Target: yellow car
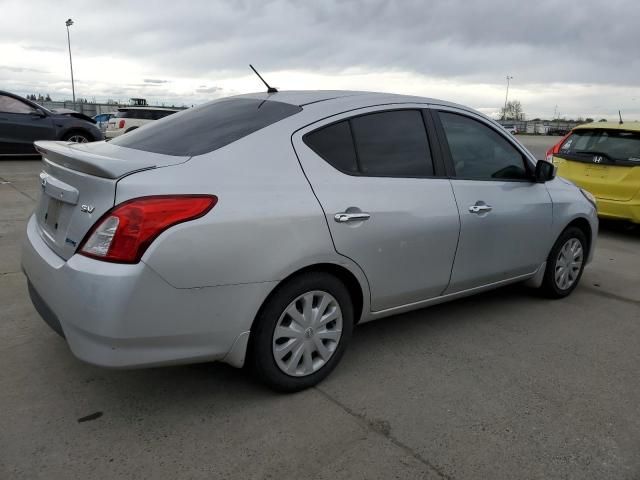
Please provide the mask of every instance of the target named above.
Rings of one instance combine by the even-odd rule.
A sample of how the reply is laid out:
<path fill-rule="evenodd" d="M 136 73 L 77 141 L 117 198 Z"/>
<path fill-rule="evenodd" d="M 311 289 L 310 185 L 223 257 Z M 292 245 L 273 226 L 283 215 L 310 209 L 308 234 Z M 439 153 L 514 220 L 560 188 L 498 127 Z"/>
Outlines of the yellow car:
<path fill-rule="evenodd" d="M 547 159 L 553 162 L 558 168 L 558 174 L 596 196 L 598 215 L 605 218 L 622 219 L 640 224 L 640 122 L 626 123 L 599 122 L 581 125 L 576 127 L 547 153 Z"/>

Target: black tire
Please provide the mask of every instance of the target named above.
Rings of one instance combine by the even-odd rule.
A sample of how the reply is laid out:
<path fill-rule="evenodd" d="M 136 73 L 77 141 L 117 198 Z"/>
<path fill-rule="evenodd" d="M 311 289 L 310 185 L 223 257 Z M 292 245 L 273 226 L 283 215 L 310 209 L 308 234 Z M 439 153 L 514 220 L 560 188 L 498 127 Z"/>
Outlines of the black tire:
<path fill-rule="evenodd" d="M 69 132 L 63 136 L 62 140 L 65 141 L 75 141 L 77 142 L 79 140 L 71 140 L 76 138 L 80 138 L 80 137 L 85 139 L 85 142 L 78 142 L 81 143 L 91 142 L 94 140 L 92 136 L 85 132 L 80 130 L 75 130 L 70 132 Z"/>
<path fill-rule="evenodd" d="M 583 273 L 585 264 L 588 254 L 589 245 L 585 234 L 582 230 L 576 227 L 567 227 L 560 235 L 554 244 L 547 259 L 547 264 L 542 284 L 540 289 L 542 294 L 549 298 L 557 299 L 566 297 L 575 289 L 579 282 Z M 559 267 L 558 263 L 561 250 L 570 239 L 574 239 L 580 242 L 582 250 L 582 263 L 575 279 L 568 288 L 561 288 L 556 281 L 556 271 Z"/>
<path fill-rule="evenodd" d="M 342 282 L 333 275 L 321 272 L 311 272 L 301 274 L 280 285 L 263 306 L 255 320 L 250 339 L 248 364 L 258 379 L 274 390 L 284 392 L 295 392 L 314 386 L 330 374 L 339 362 L 350 340 L 353 328 L 353 306 L 348 290 Z M 328 293 L 337 301 L 342 315 L 342 332 L 336 347 L 329 359 L 318 370 L 305 376 L 292 376 L 281 370 L 277 363 L 273 353 L 274 337 L 274 332 L 280 318 L 291 303 L 303 294 L 314 291 L 320 291 Z"/>

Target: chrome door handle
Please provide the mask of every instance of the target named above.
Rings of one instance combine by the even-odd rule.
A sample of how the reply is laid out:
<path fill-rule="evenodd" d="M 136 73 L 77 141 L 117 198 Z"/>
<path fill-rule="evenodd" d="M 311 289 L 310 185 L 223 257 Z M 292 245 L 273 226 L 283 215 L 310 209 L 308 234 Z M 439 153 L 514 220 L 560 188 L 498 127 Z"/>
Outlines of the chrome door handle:
<path fill-rule="evenodd" d="M 362 212 L 358 213 L 352 213 L 342 212 L 334 215 L 334 220 L 339 223 L 344 223 L 358 221 L 364 221 L 370 219 L 370 214 Z"/>
<path fill-rule="evenodd" d="M 480 205 L 476 204 L 469 207 L 469 212 L 478 214 L 488 212 L 492 210 L 492 207 L 489 205 Z"/>

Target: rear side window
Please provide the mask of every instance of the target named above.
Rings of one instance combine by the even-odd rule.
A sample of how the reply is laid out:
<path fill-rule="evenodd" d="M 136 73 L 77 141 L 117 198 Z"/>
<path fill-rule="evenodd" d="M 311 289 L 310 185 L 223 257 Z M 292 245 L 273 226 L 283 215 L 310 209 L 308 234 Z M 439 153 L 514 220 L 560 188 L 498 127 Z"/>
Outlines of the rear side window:
<path fill-rule="evenodd" d="M 362 115 L 328 126 L 305 135 L 304 142 L 328 163 L 344 173 L 368 176 L 413 177 L 434 176 L 434 170 L 426 132 L 421 112 L 417 110 L 399 110 Z"/>
<path fill-rule="evenodd" d="M 481 180 L 530 180 L 522 154 L 508 141 L 496 131 L 480 122 L 465 116 L 446 112 L 438 112 L 444 130 L 454 166 L 456 177 Z"/>
<path fill-rule="evenodd" d="M 350 126 L 348 121 L 342 121 L 320 129 L 305 136 L 304 140 L 306 144 L 320 156 L 328 162 L 334 167 L 341 171 L 348 173 L 359 173 L 357 162 Z"/>
<path fill-rule="evenodd" d="M 209 103 L 177 113 L 116 138 L 109 143 L 129 148 L 168 155 L 183 156 L 196 156 L 213 151 L 303 110 L 298 106 L 276 101 L 245 98 L 233 98 Z"/>

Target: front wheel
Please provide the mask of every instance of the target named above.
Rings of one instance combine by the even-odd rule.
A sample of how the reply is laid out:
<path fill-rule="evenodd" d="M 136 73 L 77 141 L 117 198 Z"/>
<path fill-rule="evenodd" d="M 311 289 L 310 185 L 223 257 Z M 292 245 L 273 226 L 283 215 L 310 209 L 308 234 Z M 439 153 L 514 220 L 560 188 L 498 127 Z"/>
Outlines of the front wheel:
<path fill-rule="evenodd" d="M 66 135 L 63 139 L 64 141 L 68 141 L 76 143 L 86 143 L 90 141 L 92 141 L 91 140 L 88 135 L 82 132 L 73 132 L 71 133 Z"/>
<path fill-rule="evenodd" d="M 250 344 L 251 364 L 259 379 L 275 390 L 290 392 L 306 389 L 318 383 L 332 371 L 340 360 L 350 339 L 353 326 L 353 306 L 347 289 L 339 279 L 327 273 L 313 272 L 295 277 L 284 284 L 269 298 L 256 319 Z"/>
<path fill-rule="evenodd" d="M 582 275 L 585 264 L 587 252 L 587 240 L 583 231 L 575 227 L 570 227 L 565 229 L 556 241 L 549 255 L 541 289 L 544 294 L 550 298 L 562 298 L 568 296 L 576 287 Z"/>

